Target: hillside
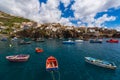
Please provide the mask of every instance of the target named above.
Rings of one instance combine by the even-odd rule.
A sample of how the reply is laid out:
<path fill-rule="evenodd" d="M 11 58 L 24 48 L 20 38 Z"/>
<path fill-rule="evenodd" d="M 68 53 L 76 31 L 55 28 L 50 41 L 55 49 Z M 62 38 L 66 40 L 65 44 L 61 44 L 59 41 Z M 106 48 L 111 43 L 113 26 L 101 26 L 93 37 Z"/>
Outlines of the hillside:
<path fill-rule="evenodd" d="M 1 11 L 0 12 L 0 34 L 10 35 L 11 33 L 12 32 L 16 30 L 19 30 L 22 23 L 25 22 L 34 22 L 29 20 L 30 19 L 26 19 L 22 17 L 15 16 L 5 13 Z"/>
<path fill-rule="evenodd" d="M 30 20 L 20 17 L 13 16 L 11 15 L 0 11 L 0 25 L 4 26 L 8 26 L 11 27 L 16 23 L 29 22 Z"/>

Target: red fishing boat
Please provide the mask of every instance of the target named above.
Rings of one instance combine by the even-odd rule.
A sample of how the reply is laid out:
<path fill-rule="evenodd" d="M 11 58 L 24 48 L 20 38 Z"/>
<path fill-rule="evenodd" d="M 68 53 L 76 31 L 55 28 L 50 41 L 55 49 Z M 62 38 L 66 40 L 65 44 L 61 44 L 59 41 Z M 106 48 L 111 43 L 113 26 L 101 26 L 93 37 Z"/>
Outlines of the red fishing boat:
<path fill-rule="evenodd" d="M 37 48 L 34 50 L 38 53 L 44 52 L 43 51 L 43 49 L 39 48 Z"/>
<path fill-rule="evenodd" d="M 6 59 L 12 62 L 24 62 L 28 60 L 30 56 L 30 55 L 25 54 L 22 54 L 18 55 L 6 56 Z"/>
<path fill-rule="evenodd" d="M 46 70 L 49 71 L 54 71 L 58 70 L 58 63 L 56 58 L 52 56 L 48 57 L 48 59 L 46 61 Z"/>
<path fill-rule="evenodd" d="M 109 39 L 111 40 L 107 40 L 106 42 L 113 43 L 118 43 L 120 41 L 115 39 Z"/>

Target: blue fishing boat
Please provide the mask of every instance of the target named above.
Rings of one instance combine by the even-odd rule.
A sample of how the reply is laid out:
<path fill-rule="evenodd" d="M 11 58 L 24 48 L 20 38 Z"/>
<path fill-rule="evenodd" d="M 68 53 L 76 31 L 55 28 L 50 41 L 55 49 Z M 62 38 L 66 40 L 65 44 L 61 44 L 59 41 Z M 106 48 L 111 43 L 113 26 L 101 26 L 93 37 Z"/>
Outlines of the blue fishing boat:
<path fill-rule="evenodd" d="M 1 41 L 7 41 L 7 38 L 2 38 Z"/>
<path fill-rule="evenodd" d="M 112 62 L 110 62 L 98 59 L 90 57 L 85 57 L 85 61 L 88 63 L 98 66 L 111 69 L 116 69 L 117 66 Z"/>
<path fill-rule="evenodd" d="M 88 42 L 93 43 L 102 43 L 102 39 L 92 39 Z"/>
<path fill-rule="evenodd" d="M 66 44 L 75 44 L 75 41 L 69 40 L 68 41 L 64 41 L 61 43 Z"/>

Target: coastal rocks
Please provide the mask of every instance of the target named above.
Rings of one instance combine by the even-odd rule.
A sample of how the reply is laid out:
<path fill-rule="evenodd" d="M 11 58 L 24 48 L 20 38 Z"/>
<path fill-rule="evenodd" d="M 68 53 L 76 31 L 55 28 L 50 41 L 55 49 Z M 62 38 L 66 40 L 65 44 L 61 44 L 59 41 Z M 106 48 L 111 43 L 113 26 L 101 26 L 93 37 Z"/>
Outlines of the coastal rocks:
<path fill-rule="evenodd" d="M 114 34 L 113 35 L 112 37 L 116 38 L 120 38 L 120 32 L 118 32 Z"/>
<path fill-rule="evenodd" d="M 18 32 L 14 33 L 17 35 L 24 37 L 39 38 L 39 37 L 46 38 L 78 38 L 82 37 L 80 38 L 87 40 L 91 38 L 96 38 L 96 32 L 99 32 L 99 37 L 101 38 L 106 37 L 110 38 L 108 37 L 119 37 L 119 35 L 116 30 L 112 29 L 112 30 L 102 28 L 94 27 L 90 28 L 92 27 L 81 27 L 65 26 L 61 25 L 58 23 L 47 23 L 45 24 L 41 24 L 41 26 L 37 28 L 32 27 L 32 28 L 26 30 L 22 30 Z"/>

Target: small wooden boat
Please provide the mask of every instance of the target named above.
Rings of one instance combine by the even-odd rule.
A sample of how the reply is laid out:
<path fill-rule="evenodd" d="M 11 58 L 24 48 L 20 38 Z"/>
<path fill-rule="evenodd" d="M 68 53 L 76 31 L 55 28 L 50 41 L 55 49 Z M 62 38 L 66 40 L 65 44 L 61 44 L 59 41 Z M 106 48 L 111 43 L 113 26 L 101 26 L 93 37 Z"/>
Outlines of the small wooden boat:
<path fill-rule="evenodd" d="M 61 43 L 66 44 L 75 44 L 75 41 L 69 40 L 68 41 L 64 41 Z"/>
<path fill-rule="evenodd" d="M 106 42 L 113 43 L 118 43 L 120 41 L 115 39 L 109 39 L 111 40 L 107 40 Z"/>
<path fill-rule="evenodd" d="M 85 57 L 85 61 L 88 63 L 98 66 L 111 69 L 116 69 L 116 65 L 112 62 L 112 63 L 107 61 L 101 60 L 95 58 L 89 57 Z"/>
<path fill-rule="evenodd" d="M 12 62 L 24 62 L 28 60 L 30 56 L 31 55 L 25 54 L 18 54 L 20 55 L 16 55 L 6 56 L 6 59 Z"/>
<path fill-rule="evenodd" d="M 38 54 L 39 53 L 43 52 L 43 49 L 39 48 L 35 48 L 35 50 Z"/>
<path fill-rule="evenodd" d="M 49 71 L 54 71 L 58 70 L 58 63 L 56 58 L 52 56 L 48 57 L 48 59 L 46 61 L 46 70 Z"/>
<path fill-rule="evenodd" d="M 91 38 L 90 43 L 102 43 L 102 39 L 92 39 Z"/>

